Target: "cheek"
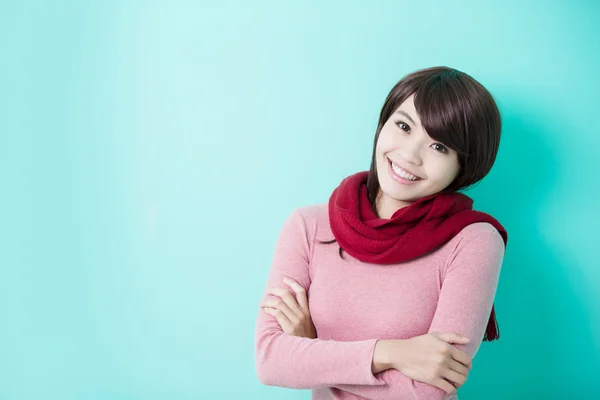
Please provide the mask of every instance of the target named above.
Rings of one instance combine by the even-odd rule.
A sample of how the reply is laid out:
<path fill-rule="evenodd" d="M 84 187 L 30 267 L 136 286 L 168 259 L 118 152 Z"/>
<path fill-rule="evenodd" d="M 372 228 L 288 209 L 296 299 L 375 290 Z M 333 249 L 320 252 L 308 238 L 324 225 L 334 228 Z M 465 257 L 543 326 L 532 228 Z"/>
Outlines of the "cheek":
<path fill-rule="evenodd" d="M 453 171 L 451 179 L 452 181 L 457 178 L 460 172 L 460 167 L 457 162 L 457 164 L 455 166 L 454 171 Z"/>
<path fill-rule="evenodd" d="M 454 154 L 451 160 L 452 160 L 448 168 L 450 179 L 452 181 L 457 177 L 460 171 L 460 164 L 458 159 L 458 155 Z"/>
<path fill-rule="evenodd" d="M 384 155 L 393 149 L 393 143 L 391 143 L 390 136 L 388 132 L 383 129 L 382 130 L 378 139 L 376 150 L 379 153 Z"/>
<path fill-rule="evenodd" d="M 444 160 L 442 159 L 431 165 L 431 171 L 430 178 L 434 178 L 435 181 L 441 184 L 448 185 L 455 179 L 458 174 L 458 162 L 455 160 Z"/>

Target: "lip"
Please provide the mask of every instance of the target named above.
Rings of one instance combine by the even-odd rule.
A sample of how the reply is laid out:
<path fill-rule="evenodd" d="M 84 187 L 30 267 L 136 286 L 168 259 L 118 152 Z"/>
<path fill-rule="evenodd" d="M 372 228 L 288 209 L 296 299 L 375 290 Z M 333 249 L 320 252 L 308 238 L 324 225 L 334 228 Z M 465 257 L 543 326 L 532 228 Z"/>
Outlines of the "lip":
<path fill-rule="evenodd" d="M 404 171 L 418 177 L 420 179 L 416 181 L 413 181 L 403 178 L 399 176 L 393 171 L 392 166 L 392 162 L 389 158 L 388 161 L 388 169 L 390 173 L 390 174 L 394 179 L 400 183 L 405 184 L 414 184 L 424 179 L 404 168 L 399 166 L 398 164 L 394 163 L 397 166 Z"/>

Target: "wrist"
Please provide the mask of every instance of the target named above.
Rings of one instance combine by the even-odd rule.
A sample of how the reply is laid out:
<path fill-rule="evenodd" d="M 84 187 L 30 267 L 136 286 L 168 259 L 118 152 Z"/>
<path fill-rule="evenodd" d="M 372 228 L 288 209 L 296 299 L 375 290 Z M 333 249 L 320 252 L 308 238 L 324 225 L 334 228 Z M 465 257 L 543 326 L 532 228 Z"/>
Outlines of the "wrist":
<path fill-rule="evenodd" d="M 372 369 L 372 373 L 374 374 L 394 367 L 393 363 L 392 350 L 392 340 L 378 340 L 375 345 L 373 356 Z"/>
<path fill-rule="evenodd" d="M 403 364 L 404 359 L 405 361 L 408 339 L 396 339 L 390 341 L 388 353 L 390 368 L 393 368 L 402 372 Z"/>

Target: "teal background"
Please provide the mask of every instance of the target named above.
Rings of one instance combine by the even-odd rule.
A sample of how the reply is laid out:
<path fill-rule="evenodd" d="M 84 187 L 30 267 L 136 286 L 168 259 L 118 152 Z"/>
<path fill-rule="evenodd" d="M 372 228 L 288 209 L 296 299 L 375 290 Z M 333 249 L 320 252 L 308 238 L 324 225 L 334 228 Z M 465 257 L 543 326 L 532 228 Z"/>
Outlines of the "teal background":
<path fill-rule="evenodd" d="M 425 66 L 446 65 L 465 71 L 485 85 L 497 99 L 505 122 L 498 160 L 490 175 L 469 193 L 475 200 L 475 207 L 496 216 L 509 231 L 509 244 L 495 302 L 502 340 L 482 345 L 466 384 L 460 391 L 461 399 L 587 399 L 596 395 L 600 368 L 600 280 L 598 231 L 600 194 L 598 114 L 600 55 L 599 3 L 592 1 L 409 1 L 353 2 L 111 1 L 0 1 L 0 225 L 0 399 L 309 399 L 309 391 L 262 386 L 254 371 L 254 326 L 277 235 L 285 218 L 295 207 L 327 201 L 333 188 L 347 175 L 368 168 L 379 111 L 389 90 L 403 75 Z"/>

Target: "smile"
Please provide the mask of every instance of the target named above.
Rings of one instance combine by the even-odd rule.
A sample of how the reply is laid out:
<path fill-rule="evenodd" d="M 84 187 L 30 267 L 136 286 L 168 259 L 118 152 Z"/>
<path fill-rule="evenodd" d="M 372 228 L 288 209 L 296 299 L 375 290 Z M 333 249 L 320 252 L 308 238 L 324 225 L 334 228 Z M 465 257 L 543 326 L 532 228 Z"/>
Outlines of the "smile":
<path fill-rule="evenodd" d="M 393 178 L 401 183 L 407 184 L 408 183 L 414 183 L 423 179 L 411 173 L 400 167 L 388 159 L 389 163 L 389 169 Z"/>

